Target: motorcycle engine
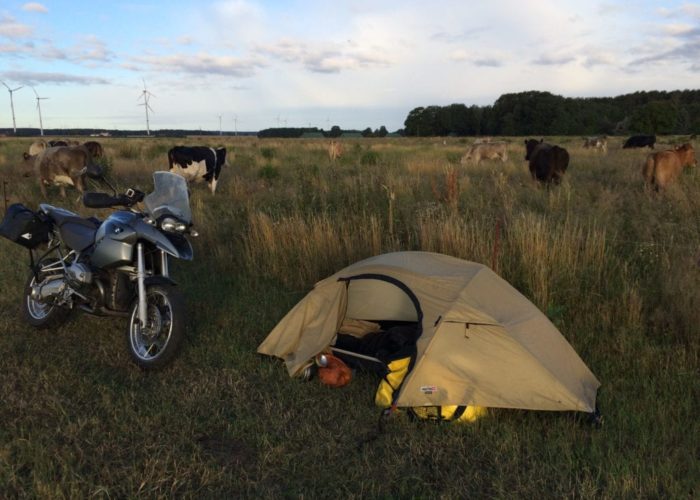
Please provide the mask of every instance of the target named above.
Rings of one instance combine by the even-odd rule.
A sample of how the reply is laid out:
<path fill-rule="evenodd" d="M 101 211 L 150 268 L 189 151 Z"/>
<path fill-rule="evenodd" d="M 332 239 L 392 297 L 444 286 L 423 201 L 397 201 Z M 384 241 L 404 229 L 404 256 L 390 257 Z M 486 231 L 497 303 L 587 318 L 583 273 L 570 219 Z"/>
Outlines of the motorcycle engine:
<path fill-rule="evenodd" d="M 81 263 L 73 263 L 66 267 L 66 274 L 68 281 L 79 285 L 92 283 L 93 279 L 92 271 L 88 265 Z"/>

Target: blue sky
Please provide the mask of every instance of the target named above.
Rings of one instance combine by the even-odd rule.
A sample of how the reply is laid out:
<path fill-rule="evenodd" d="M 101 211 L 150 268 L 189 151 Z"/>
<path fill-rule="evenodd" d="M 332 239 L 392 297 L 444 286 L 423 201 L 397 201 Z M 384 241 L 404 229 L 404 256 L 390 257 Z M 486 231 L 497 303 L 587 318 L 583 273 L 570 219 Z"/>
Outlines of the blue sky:
<path fill-rule="evenodd" d="M 227 1 L 145 0 L 141 2 L 98 1 L 28 1 L 0 0 L 0 78 L 11 87 L 26 86 L 13 95 L 17 127 L 39 127 L 34 88 L 40 97 L 44 127 L 145 128 L 145 113 L 138 100 L 145 82 L 151 94 L 151 128 L 219 129 L 219 114 L 224 130 L 257 130 L 278 125 L 359 128 L 386 126 L 390 130 L 401 128 L 409 111 L 418 106 L 457 103 L 489 105 L 503 93 L 540 89 L 566 96 L 611 96 L 638 90 L 668 90 L 700 87 L 700 2 L 615 2 L 493 0 L 486 2 L 436 0 L 270 1 L 235 0 Z M 0 85 L 0 127 L 12 126 L 9 93 Z"/>

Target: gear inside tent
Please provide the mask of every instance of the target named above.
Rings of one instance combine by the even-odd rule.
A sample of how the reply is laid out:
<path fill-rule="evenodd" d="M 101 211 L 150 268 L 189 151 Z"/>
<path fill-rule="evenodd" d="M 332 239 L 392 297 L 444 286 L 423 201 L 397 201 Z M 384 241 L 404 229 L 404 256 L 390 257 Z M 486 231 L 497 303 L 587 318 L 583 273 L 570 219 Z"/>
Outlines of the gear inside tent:
<path fill-rule="evenodd" d="M 384 376 L 375 399 L 378 405 L 406 408 L 424 415 L 429 409 L 437 410 L 437 418 L 474 420 L 485 407 L 539 410 L 595 412 L 599 382 L 564 337 L 542 312 L 517 290 L 486 266 L 441 254 L 425 252 L 395 252 L 372 257 L 350 265 L 318 283 L 275 327 L 258 348 L 258 352 L 283 359 L 290 376 L 299 376 L 322 353 L 332 353 L 350 363 L 376 363 L 384 368 Z M 393 345 L 399 352 L 390 352 Z"/>

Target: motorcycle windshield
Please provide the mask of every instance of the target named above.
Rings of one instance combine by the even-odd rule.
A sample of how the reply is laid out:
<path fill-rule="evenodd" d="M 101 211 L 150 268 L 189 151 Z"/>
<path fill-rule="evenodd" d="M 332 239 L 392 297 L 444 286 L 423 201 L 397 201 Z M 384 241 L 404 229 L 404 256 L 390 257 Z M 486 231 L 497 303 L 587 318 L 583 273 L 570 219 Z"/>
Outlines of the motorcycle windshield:
<path fill-rule="evenodd" d="M 181 176 L 170 172 L 162 171 L 154 172 L 154 191 L 144 197 L 144 203 L 147 214 L 156 219 L 164 215 L 171 215 L 183 222 L 190 224 L 192 218 L 186 180 Z"/>

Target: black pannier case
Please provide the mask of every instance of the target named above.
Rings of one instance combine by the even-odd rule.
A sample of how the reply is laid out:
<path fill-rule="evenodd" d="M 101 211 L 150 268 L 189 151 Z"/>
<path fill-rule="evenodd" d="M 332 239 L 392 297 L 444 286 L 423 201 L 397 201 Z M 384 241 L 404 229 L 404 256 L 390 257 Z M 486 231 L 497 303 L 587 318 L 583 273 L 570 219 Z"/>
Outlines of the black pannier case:
<path fill-rule="evenodd" d="M 8 207 L 4 218 L 0 227 L 0 235 L 29 249 L 33 249 L 41 244 L 49 241 L 50 224 L 39 214 L 18 203 Z"/>

